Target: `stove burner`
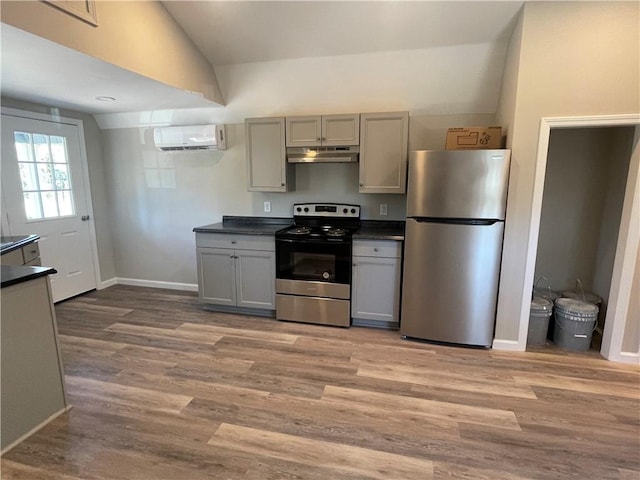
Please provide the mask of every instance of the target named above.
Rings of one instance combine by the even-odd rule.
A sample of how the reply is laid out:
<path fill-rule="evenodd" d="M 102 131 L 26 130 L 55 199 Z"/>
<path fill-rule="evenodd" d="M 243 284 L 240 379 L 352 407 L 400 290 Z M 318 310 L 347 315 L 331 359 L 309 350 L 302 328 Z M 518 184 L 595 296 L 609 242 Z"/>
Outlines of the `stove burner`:
<path fill-rule="evenodd" d="M 306 235 L 311 233 L 311 228 L 306 226 L 299 226 L 301 227 L 296 227 L 289 230 L 286 232 L 288 233 L 296 235 Z"/>
<path fill-rule="evenodd" d="M 343 228 L 331 228 L 325 233 L 330 237 L 339 237 L 343 236 L 347 234 L 348 230 Z"/>

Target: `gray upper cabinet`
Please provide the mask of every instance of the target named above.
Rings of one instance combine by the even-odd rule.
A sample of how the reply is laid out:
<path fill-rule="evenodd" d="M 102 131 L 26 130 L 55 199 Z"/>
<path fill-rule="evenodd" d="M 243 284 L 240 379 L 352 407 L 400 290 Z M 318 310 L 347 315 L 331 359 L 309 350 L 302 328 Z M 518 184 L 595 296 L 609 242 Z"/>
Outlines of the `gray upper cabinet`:
<path fill-rule="evenodd" d="M 283 192 L 294 189 L 292 172 L 286 161 L 285 144 L 285 117 L 267 117 L 265 118 L 249 118 L 245 120 L 245 133 L 248 180 L 248 191 Z"/>
<path fill-rule="evenodd" d="M 406 193 L 406 188 L 409 114 L 405 112 L 392 112 L 388 113 L 373 113 L 361 114 L 360 143 L 359 185 L 359 193 Z"/>
<path fill-rule="evenodd" d="M 339 115 L 307 116 L 286 117 L 286 147 L 314 146 L 353 146 L 358 145 L 359 141 L 360 119 L 360 114 L 343 114 Z"/>

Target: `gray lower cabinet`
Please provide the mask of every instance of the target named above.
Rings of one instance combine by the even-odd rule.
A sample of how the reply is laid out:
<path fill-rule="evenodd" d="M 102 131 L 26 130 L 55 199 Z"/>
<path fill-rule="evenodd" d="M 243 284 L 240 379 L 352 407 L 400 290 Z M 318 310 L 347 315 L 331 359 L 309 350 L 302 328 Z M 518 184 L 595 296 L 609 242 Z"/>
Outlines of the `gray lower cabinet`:
<path fill-rule="evenodd" d="M 67 409 L 65 394 L 64 373 L 58 341 L 57 327 L 54 307 L 52 301 L 50 282 L 48 276 L 44 276 L 2 288 L 1 317 L 0 337 L 1 341 L 1 419 L 0 446 L 3 453 Z"/>
<path fill-rule="evenodd" d="M 394 329 L 399 327 L 401 263 L 402 242 L 390 240 L 354 240 L 353 247 L 352 292 L 351 313 L 354 325 L 363 325 Z"/>
<path fill-rule="evenodd" d="M 198 233 L 196 236 L 199 294 L 200 301 L 205 304 L 263 310 L 275 310 L 275 242 L 273 237 L 266 238 L 260 236 Z"/>
<path fill-rule="evenodd" d="M 39 266 L 41 265 L 40 255 L 38 242 L 34 241 L 22 247 L 6 253 L 0 256 L 0 263 L 3 265 L 16 265 Z"/>

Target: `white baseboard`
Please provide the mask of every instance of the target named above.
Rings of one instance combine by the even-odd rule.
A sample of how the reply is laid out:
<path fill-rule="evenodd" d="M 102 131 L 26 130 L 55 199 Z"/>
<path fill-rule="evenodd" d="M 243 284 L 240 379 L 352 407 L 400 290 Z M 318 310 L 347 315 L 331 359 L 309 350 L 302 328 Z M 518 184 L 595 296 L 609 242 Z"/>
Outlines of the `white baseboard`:
<path fill-rule="evenodd" d="M 116 284 L 147 287 L 156 288 L 177 290 L 198 292 L 198 285 L 196 284 L 173 282 L 158 281 L 128 278 L 116 277 Z"/>
<path fill-rule="evenodd" d="M 620 354 L 608 356 L 607 360 L 624 363 L 629 364 L 640 365 L 640 353 L 630 352 L 620 352 Z"/>
<path fill-rule="evenodd" d="M 117 284 L 117 278 L 115 277 L 112 278 L 105 281 L 100 282 L 100 283 L 97 288 L 99 290 L 101 290 Z"/>
<path fill-rule="evenodd" d="M 518 341 L 507 340 L 499 339 L 494 339 L 493 341 L 492 348 L 497 350 L 518 351 L 525 351 L 527 346 L 521 346 Z"/>
<path fill-rule="evenodd" d="M 0 452 L 0 456 L 2 456 L 29 437 L 37 432 L 51 422 L 61 415 L 69 411 L 72 407 L 71 405 L 67 405 L 67 406 L 56 412 L 50 416 L 42 422 L 8 445 Z"/>

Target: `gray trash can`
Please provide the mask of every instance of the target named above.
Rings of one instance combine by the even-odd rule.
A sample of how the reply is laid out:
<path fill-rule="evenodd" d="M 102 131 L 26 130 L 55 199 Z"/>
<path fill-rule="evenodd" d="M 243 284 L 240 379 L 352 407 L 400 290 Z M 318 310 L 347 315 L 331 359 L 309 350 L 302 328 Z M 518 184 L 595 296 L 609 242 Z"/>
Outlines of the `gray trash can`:
<path fill-rule="evenodd" d="M 598 314 L 598 307 L 594 304 L 578 300 L 567 298 L 558 298 L 555 303 L 555 324 L 553 340 L 555 344 L 564 349 L 576 351 L 587 351 L 590 347 L 593 331 L 595 330 Z"/>
<path fill-rule="evenodd" d="M 545 297 L 534 296 L 531 303 L 527 341 L 527 345 L 544 345 L 546 342 L 549 323 L 553 310 L 553 305 L 551 301 Z"/>

